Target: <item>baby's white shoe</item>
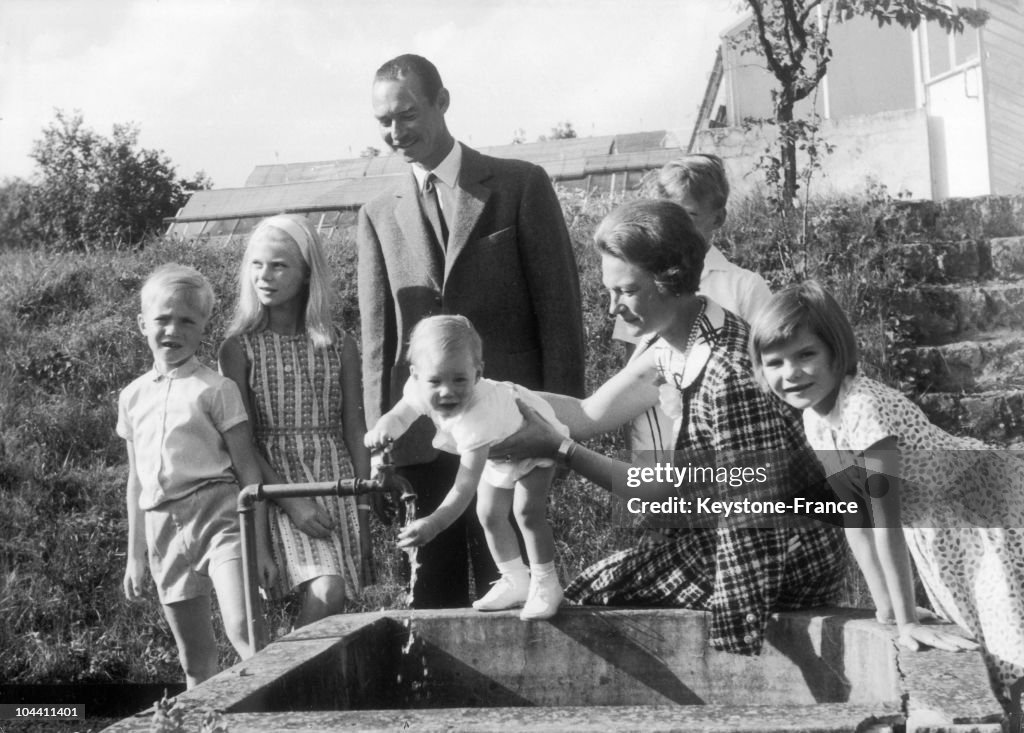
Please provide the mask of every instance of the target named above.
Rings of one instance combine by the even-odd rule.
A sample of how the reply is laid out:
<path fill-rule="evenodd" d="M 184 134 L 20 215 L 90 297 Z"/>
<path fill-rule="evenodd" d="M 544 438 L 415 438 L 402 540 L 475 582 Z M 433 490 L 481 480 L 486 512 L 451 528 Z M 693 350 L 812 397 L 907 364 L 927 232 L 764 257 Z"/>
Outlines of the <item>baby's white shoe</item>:
<path fill-rule="evenodd" d="M 528 597 L 520 614 L 521 620 L 537 620 L 550 618 L 555 615 L 564 597 L 563 590 L 554 572 L 544 577 L 538 578 L 531 578 Z"/>
<path fill-rule="evenodd" d="M 521 607 L 527 599 L 530 587 L 529 576 L 524 573 L 521 578 L 514 575 L 503 575 L 493 583 L 491 589 L 481 598 L 473 602 L 472 607 L 479 611 L 498 611 Z"/>

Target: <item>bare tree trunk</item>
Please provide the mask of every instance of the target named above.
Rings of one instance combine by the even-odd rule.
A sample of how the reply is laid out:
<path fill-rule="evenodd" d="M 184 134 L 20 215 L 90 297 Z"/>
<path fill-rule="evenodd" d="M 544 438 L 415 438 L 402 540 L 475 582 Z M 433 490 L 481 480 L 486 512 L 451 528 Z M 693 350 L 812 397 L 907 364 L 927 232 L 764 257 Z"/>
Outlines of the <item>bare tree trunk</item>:
<path fill-rule="evenodd" d="M 797 191 L 797 176 L 796 143 L 791 126 L 793 119 L 794 102 L 786 98 L 784 92 L 777 103 L 776 118 L 779 127 L 780 143 L 780 156 L 782 180 L 781 192 L 783 205 L 787 208 L 791 207 Z"/>

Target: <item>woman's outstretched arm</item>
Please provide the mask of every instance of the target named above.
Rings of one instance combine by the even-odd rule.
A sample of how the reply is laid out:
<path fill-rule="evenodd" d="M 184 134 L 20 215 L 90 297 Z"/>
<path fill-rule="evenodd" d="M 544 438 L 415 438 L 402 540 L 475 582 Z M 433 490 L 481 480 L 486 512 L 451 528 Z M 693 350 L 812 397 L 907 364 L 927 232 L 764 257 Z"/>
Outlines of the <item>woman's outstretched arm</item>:
<path fill-rule="evenodd" d="M 504 450 L 503 445 L 510 444 L 508 439 L 491 451 L 491 455 L 509 456 L 516 460 L 520 457 L 540 457 L 556 459 L 572 470 L 599 486 L 624 499 L 637 498 L 650 501 L 662 499 L 674 494 L 672 482 L 641 481 L 632 473 L 638 469 L 628 463 L 610 458 L 567 439 L 539 413 L 520 400 L 516 400 L 524 419 L 524 424 L 514 436 L 515 449 Z M 563 443 L 568 450 L 560 456 Z"/>
<path fill-rule="evenodd" d="M 647 352 L 612 377 L 593 394 L 584 399 L 550 393 L 537 393 L 550 403 L 558 420 L 567 426 L 574 440 L 585 440 L 606 433 L 624 424 L 658 402 L 657 372 L 654 365 L 654 354 Z M 523 450 L 518 446 L 517 433 L 496 446 L 491 451 L 491 457 L 511 456 L 524 458 L 536 455 Z"/>

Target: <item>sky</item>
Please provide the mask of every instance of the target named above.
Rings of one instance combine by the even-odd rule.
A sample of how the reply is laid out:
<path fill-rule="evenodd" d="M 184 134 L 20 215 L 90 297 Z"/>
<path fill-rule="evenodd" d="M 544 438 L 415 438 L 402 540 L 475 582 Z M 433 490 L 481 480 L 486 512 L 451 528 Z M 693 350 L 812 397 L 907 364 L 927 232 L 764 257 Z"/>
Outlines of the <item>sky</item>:
<path fill-rule="evenodd" d="M 453 101 L 445 119 L 456 138 L 477 147 L 510 143 L 520 127 L 531 142 L 562 121 L 570 121 L 581 137 L 664 129 L 688 136 L 702 97 L 721 33 L 741 17 L 735 0 L 126 0 L 3 0 L 0 4 L 0 179 L 33 175 L 32 144 L 55 119 L 55 109 L 81 113 L 86 127 L 109 138 L 114 124 L 135 123 L 142 148 L 163 150 L 183 178 L 204 170 L 218 188 L 242 186 L 255 165 L 353 158 L 368 146 L 383 148 L 370 108 L 371 79 L 381 63 L 401 53 L 420 53 L 436 63 Z"/>

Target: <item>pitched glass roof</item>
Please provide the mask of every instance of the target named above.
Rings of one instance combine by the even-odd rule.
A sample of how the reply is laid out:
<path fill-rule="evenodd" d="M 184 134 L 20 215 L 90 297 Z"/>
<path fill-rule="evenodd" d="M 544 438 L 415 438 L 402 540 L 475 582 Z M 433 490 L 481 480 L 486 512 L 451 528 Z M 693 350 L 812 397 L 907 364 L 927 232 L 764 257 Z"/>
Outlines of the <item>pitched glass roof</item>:
<path fill-rule="evenodd" d="M 302 212 L 353 209 L 393 186 L 397 176 L 406 174 L 408 167 L 400 155 L 385 155 L 376 157 L 256 166 L 242 188 L 215 189 L 195 192 L 172 222 L 192 222 L 227 218 L 260 217 L 283 212 Z M 541 166 L 554 181 L 586 183 L 587 177 L 592 175 L 643 170 L 659 167 L 682 152 L 674 136 L 663 131 L 621 135 L 563 139 L 480 148 L 480 152 L 496 157 L 525 160 Z"/>

